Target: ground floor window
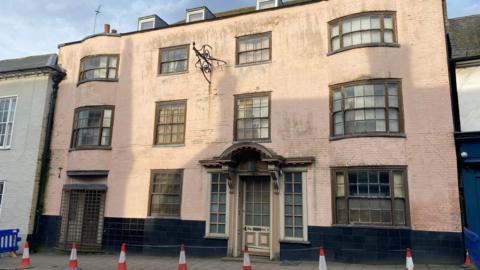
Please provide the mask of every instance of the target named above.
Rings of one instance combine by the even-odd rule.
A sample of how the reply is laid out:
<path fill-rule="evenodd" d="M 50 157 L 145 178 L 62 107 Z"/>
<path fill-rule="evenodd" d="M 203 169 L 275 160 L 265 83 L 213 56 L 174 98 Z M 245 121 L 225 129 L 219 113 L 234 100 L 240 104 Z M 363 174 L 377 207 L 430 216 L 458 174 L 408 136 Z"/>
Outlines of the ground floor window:
<path fill-rule="evenodd" d="M 301 240 L 307 240 L 306 199 L 306 191 L 305 172 L 285 172 L 284 176 L 283 191 L 283 213 L 284 235 L 284 239 Z"/>
<path fill-rule="evenodd" d="M 181 196 L 182 188 L 183 170 L 156 170 L 152 172 L 152 179 L 150 191 L 150 216 L 161 217 L 180 217 L 181 205 Z"/>
<path fill-rule="evenodd" d="M 226 174 L 218 173 L 211 173 L 210 176 L 210 189 L 209 212 L 209 223 L 207 229 L 209 235 L 226 235 L 227 226 L 227 181 Z"/>
<path fill-rule="evenodd" d="M 336 193 L 335 208 L 336 224 L 362 224 L 407 226 L 407 211 L 406 172 L 404 168 L 342 168 L 334 170 L 334 189 Z"/>

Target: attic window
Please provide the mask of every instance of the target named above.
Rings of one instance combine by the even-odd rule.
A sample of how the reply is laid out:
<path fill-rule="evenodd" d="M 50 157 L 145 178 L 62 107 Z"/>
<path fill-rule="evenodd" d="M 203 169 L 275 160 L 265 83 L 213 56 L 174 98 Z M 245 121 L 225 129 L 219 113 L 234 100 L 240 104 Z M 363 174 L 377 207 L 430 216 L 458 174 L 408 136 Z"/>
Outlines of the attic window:
<path fill-rule="evenodd" d="M 278 6 L 282 5 L 282 1 L 280 0 L 257 0 L 257 10 L 267 9 L 272 8 L 278 7 Z"/>
<path fill-rule="evenodd" d="M 138 30 L 140 31 L 149 29 L 153 29 L 167 27 L 168 25 L 166 22 L 156 15 L 149 15 L 151 16 L 140 17 L 138 20 Z"/>
<path fill-rule="evenodd" d="M 154 21 L 152 20 L 147 20 L 149 21 L 144 21 L 140 23 L 140 29 L 138 30 L 143 30 L 150 29 L 154 28 Z"/>
<path fill-rule="evenodd" d="M 201 7 L 194 8 L 192 9 L 188 9 L 186 15 L 186 22 L 188 23 L 193 22 L 206 20 L 215 18 L 215 16 L 207 7 L 203 6 Z"/>
<path fill-rule="evenodd" d="M 200 11 L 196 12 L 188 14 L 187 21 L 188 22 L 192 22 L 204 20 L 204 11 Z"/>

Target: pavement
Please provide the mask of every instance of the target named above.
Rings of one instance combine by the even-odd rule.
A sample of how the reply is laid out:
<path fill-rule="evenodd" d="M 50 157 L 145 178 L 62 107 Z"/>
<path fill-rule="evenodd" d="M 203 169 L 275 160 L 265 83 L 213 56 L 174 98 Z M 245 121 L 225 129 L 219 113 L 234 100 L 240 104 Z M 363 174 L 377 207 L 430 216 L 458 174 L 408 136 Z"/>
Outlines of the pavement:
<path fill-rule="evenodd" d="M 162 257 L 138 255 L 127 255 L 127 265 L 129 270 L 175 270 L 178 266 L 178 258 L 174 257 Z M 187 264 L 189 270 L 242 270 L 242 260 L 238 260 L 215 258 L 189 258 L 187 253 Z M 78 260 L 79 267 L 83 270 L 115 270 L 118 262 L 118 255 L 107 255 L 103 254 L 99 255 L 83 254 L 79 253 Z M 42 270 L 65 269 L 70 255 L 62 253 L 49 253 L 41 253 L 31 254 L 31 263 L 35 269 Z M 252 270 L 318 270 L 318 262 L 281 262 L 259 261 L 253 259 L 252 266 Z M 343 264 L 327 262 L 328 270 L 404 270 L 406 265 L 371 265 Z M 16 258 L 6 257 L 0 258 L 0 269 L 14 269 L 19 264 L 21 257 Z M 415 270 L 424 270 L 428 269 L 443 270 L 454 270 L 463 269 L 459 266 L 431 265 L 415 265 Z"/>

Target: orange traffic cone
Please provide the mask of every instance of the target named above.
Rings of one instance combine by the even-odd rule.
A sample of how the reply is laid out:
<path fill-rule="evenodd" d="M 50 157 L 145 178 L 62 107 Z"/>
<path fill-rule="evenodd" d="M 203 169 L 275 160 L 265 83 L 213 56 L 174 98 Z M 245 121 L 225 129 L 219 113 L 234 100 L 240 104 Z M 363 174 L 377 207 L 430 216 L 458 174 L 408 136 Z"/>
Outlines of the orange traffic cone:
<path fill-rule="evenodd" d="M 180 256 L 179 261 L 178 270 L 187 270 L 186 258 L 185 253 L 185 248 L 184 244 L 181 244 L 180 249 Z"/>
<path fill-rule="evenodd" d="M 327 270 L 327 266 L 326 262 L 325 255 L 323 247 L 320 247 L 319 258 L 319 270 Z"/>
<path fill-rule="evenodd" d="M 414 265 L 412 257 L 410 248 L 407 248 L 406 255 L 406 270 L 414 270 Z"/>
<path fill-rule="evenodd" d="M 29 244 L 30 243 L 26 242 L 24 248 L 22 259 L 19 266 L 18 265 L 17 269 L 25 269 L 32 268 L 31 264 L 30 263 L 29 245 Z"/>
<path fill-rule="evenodd" d="M 73 242 L 72 245 L 71 253 L 68 265 L 66 269 L 64 270 L 80 270 L 80 268 L 78 266 L 77 251 L 76 246 L 76 242 Z"/>
<path fill-rule="evenodd" d="M 466 250 L 466 258 L 464 264 L 462 266 L 463 268 L 467 268 L 468 269 L 472 268 L 472 265 L 468 250 Z"/>
<path fill-rule="evenodd" d="M 252 270 L 250 258 L 249 254 L 248 247 L 245 247 L 244 253 L 243 266 L 243 270 Z"/>
<path fill-rule="evenodd" d="M 126 259 L 126 245 L 124 242 L 121 246 L 121 250 L 117 267 L 117 270 L 127 270 Z"/>

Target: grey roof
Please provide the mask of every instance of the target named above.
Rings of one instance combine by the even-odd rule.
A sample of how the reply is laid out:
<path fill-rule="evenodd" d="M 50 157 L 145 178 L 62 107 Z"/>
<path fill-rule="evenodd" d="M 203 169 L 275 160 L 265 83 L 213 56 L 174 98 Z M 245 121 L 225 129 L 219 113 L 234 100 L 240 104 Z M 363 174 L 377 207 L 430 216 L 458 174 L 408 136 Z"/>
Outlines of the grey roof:
<path fill-rule="evenodd" d="M 473 57 L 480 56 L 480 14 L 471 16 L 449 19 L 448 31 L 451 43 L 452 51 L 452 58 L 455 59 L 466 57 Z"/>
<path fill-rule="evenodd" d="M 40 55 L 14 59 L 0 60 L 0 73 L 4 73 L 19 72 L 40 69 L 45 68 L 49 68 L 59 70 L 57 63 L 57 54 L 48 54 L 46 55 Z"/>

